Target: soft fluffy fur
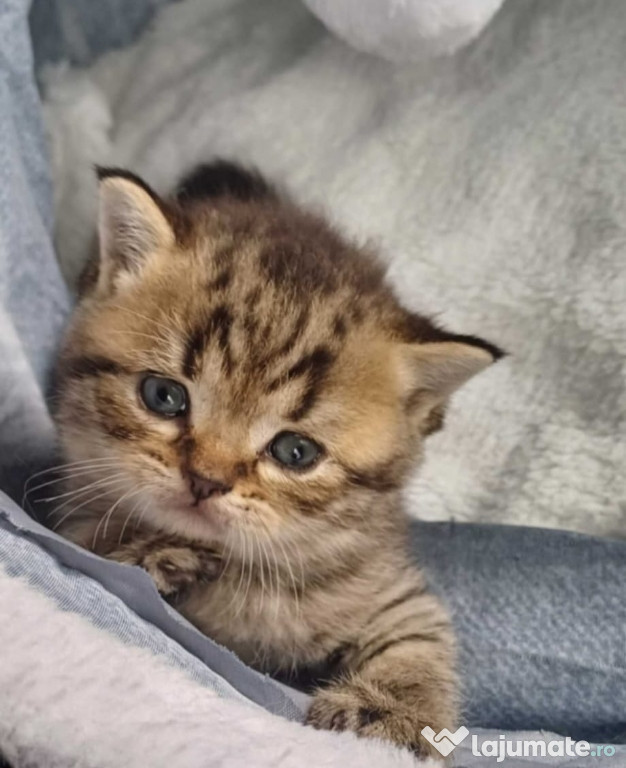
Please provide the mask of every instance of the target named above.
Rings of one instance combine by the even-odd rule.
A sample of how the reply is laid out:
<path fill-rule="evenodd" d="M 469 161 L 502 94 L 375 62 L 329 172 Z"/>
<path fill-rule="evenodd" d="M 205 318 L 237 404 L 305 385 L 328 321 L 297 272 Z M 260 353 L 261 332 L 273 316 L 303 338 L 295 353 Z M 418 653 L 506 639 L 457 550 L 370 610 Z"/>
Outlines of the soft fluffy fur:
<path fill-rule="evenodd" d="M 456 718 L 453 643 L 446 614 L 427 590 L 405 551 L 405 521 L 398 494 L 410 469 L 421 458 L 423 438 L 440 427 L 446 402 L 453 391 L 500 356 L 498 348 L 477 338 L 449 334 L 397 303 L 375 258 L 344 241 L 318 217 L 302 212 L 257 176 L 225 162 L 201 168 L 183 182 L 175 199 L 163 201 L 140 179 L 120 170 L 101 171 L 100 255 L 82 279 L 83 296 L 69 330 L 59 365 L 59 425 L 70 468 L 67 491 L 57 513 L 65 535 L 111 558 L 145 566 L 160 587 L 198 627 L 257 668 L 287 677 L 330 678 L 333 682 L 317 692 L 308 719 L 314 726 L 386 738 L 419 752 L 433 749 L 419 734 L 424 725 L 453 728 Z M 145 408 L 139 394 L 141 379 L 152 371 L 185 384 L 190 408 L 180 417 L 164 419 Z M 323 447 L 319 460 L 307 470 L 284 468 L 267 452 L 273 437 L 286 430 L 306 435 Z M 194 490 L 199 475 L 216 487 L 202 499 Z"/>

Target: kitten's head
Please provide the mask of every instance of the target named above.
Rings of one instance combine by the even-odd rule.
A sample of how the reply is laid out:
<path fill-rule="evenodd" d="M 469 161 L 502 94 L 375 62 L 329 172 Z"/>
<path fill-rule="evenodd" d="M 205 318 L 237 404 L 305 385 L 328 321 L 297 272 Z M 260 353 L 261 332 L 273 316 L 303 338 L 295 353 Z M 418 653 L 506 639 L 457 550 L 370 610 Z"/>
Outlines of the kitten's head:
<path fill-rule="evenodd" d="M 66 455 L 70 461 L 85 462 L 81 483 L 93 482 L 94 504 L 104 512 L 116 504 L 115 515 L 141 510 L 147 524 L 201 539 L 223 538 L 232 530 L 257 530 L 285 540 L 380 525 L 372 501 L 394 494 L 421 455 L 423 438 L 440 426 L 450 393 L 501 355 L 496 347 L 473 337 L 451 335 L 400 306 L 383 279 L 383 269 L 373 257 L 341 239 L 327 224 L 277 196 L 260 178 L 229 165 L 204 167 L 185 182 L 174 199 L 163 201 L 135 176 L 117 170 L 100 172 L 99 259 L 85 272 L 81 298 L 66 338 L 59 366 L 59 425 Z"/>

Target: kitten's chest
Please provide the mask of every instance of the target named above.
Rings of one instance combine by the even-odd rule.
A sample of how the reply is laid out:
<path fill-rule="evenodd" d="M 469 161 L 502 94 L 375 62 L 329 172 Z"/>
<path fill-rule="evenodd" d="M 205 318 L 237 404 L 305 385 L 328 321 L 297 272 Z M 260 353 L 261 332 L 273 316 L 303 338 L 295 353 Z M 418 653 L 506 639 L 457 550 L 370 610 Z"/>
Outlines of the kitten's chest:
<path fill-rule="evenodd" d="M 356 620 L 337 603 L 318 595 L 286 588 L 266 581 L 262 583 L 252 578 L 247 581 L 232 574 L 213 583 L 200 586 L 177 608 L 205 634 L 232 650 L 245 662 L 261 670 L 274 673 L 315 665 L 324 661 L 352 630 Z"/>

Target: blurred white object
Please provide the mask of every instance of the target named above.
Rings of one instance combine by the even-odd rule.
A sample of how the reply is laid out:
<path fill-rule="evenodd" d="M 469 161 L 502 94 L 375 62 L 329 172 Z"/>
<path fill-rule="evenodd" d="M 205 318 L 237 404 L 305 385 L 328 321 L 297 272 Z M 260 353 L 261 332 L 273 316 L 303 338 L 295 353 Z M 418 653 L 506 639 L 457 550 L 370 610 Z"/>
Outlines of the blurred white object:
<path fill-rule="evenodd" d="M 97 206 L 97 186 L 94 163 L 107 164 L 111 151 L 110 135 L 114 124 L 108 97 L 87 75 L 63 64 L 46 68 L 42 73 L 42 81 L 47 94 L 44 112 L 54 182 L 55 244 L 61 255 L 59 261 L 64 276 L 69 286 L 75 286 L 89 253 L 95 242 L 95 225 Z"/>
<path fill-rule="evenodd" d="M 328 28 L 358 50 L 378 55 L 386 59 L 397 61 L 417 59 L 425 55 L 436 55 L 452 53 L 475 38 L 489 22 L 504 0 L 303 0 L 309 9 L 321 19 Z"/>

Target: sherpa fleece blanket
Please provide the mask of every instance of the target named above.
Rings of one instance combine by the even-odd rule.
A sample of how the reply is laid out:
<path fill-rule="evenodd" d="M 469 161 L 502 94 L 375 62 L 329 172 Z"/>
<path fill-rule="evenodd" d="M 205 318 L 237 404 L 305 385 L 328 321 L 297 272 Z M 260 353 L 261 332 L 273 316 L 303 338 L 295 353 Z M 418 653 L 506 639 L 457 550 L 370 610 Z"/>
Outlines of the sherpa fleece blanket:
<path fill-rule="evenodd" d="M 408 305 L 436 316 L 456 332 L 484 335 L 509 351 L 511 356 L 472 381 L 456 398 L 445 429 L 430 441 L 426 463 L 408 491 L 409 511 L 424 519 L 451 519 L 556 527 L 621 537 L 626 531 L 626 216 L 626 99 L 624 95 L 626 4 L 621 0 L 513 0 L 505 4 L 479 39 L 453 56 L 395 65 L 356 52 L 328 34 L 302 4 L 289 0 L 185 0 L 162 9 L 149 32 L 130 48 L 108 54 L 88 69 L 48 72 L 47 107 L 54 152 L 58 218 L 58 249 L 65 274 L 72 280 L 88 252 L 93 234 L 95 181 L 90 167 L 94 161 L 131 167 L 161 191 L 167 191 L 187 168 L 216 154 L 248 161 L 291 189 L 298 199 L 324 211 L 352 236 L 374 240 L 388 261 L 393 281 Z"/>

